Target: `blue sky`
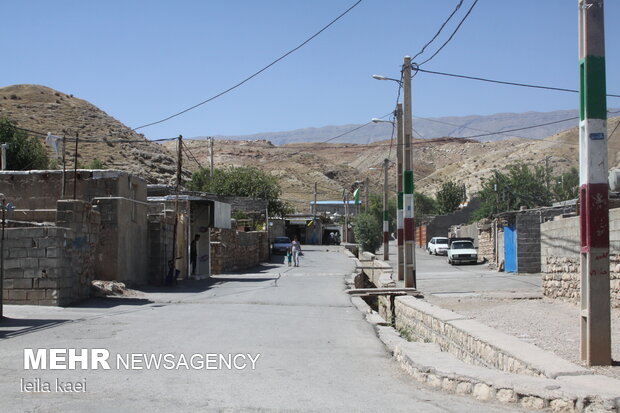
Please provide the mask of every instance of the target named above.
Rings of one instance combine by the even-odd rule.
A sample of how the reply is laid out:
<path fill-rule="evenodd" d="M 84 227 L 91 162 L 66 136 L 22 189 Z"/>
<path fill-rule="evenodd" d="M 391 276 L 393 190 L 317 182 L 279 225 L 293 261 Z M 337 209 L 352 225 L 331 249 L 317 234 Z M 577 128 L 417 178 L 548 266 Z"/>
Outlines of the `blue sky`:
<path fill-rule="evenodd" d="M 1 86 L 28 83 L 48 86 L 91 102 L 131 128 L 164 118 L 225 90 L 292 49 L 353 4 L 356 0 L 248 0 L 102 1 L 34 0 L 3 2 L 0 42 L 5 58 L 0 71 Z M 236 135 L 330 125 L 366 123 L 393 110 L 396 99 L 396 83 L 371 79 L 373 73 L 397 78 L 404 55 L 415 55 L 432 36 L 457 4 L 458 0 L 363 0 L 357 7 L 307 45 L 231 93 L 165 123 L 139 130 L 151 139 L 177 136 Z M 445 49 L 426 65 L 426 69 L 495 79 L 568 88 L 578 88 L 578 65 L 577 0 L 480 0 L 465 23 Z M 578 108 L 578 94 L 516 88 L 419 73 L 413 80 L 413 115 L 425 117 L 480 115 L 504 112 L 546 111 Z M 606 27 L 607 92 L 620 95 L 620 23 L 620 1 L 605 2 Z M 474 0 L 465 0 L 454 21 L 424 56 L 429 56 L 446 38 Z M 608 98 L 608 107 L 620 107 L 620 98 Z"/>

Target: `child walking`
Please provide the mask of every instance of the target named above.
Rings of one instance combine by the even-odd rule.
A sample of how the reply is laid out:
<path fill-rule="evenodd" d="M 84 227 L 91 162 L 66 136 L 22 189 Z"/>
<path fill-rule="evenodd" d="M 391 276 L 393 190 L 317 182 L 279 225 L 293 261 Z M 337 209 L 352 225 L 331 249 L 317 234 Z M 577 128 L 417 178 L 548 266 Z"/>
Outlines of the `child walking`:
<path fill-rule="evenodd" d="M 292 264 L 292 247 L 288 247 L 287 250 L 287 256 L 288 266 L 290 267 Z"/>

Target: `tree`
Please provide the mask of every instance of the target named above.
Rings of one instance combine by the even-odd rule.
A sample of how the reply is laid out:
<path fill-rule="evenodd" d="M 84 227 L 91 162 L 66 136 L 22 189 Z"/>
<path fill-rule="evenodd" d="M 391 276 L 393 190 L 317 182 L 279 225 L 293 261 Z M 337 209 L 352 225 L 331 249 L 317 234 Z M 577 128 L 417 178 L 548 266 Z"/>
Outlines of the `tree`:
<path fill-rule="evenodd" d="M 579 172 L 574 166 L 570 171 L 556 177 L 552 186 L 552 192 L 554 200 L 557 202 L 579 198 Z"/>
<path fill-rule="evenodd" d="M 416 215 L 430 215 L 437 214 L 438 210 L 437 201 L 431 197 L 414 191 L 414 199 L 415 211 Z"/>
<path fill-rule="evenodd" d="M 383 223 L 383 197 L 379 195 L 375 194 L 371 194 L 369 197 L 368 213 L 374 216 L 377 221 Z M 396 228 L 396 217 L 395 219 L 397 205 L 396 198 L 392 197 L 393 198 L 388 198 L 388 206 L 387 208 L 388 214 L 389 232 L 394 232 Z"/>
<path fill-rule="evenodd" d="M 212 179 L 208 169 L 202 168 L 198 171 L 193 173 L 191 181 L 188 184 L 188 188 L 192 190 L 206 192 L 214 194 L 232 196 L 241 196 L 268 200 L 268 206 L 269 214 L 273 216 L 282 216 L 292 212 L 292 207 L 284 201 L 280 200 L 281 190 L 276 178 L 267 174 L 259 169 L 251 167 L 229 167 L 222 169 L 215 169 Z"/>
<path fill-rule="evenodd" d="M 494 169 L 492 178 L 482 180 L 482 188 L 478 194 L 482 205 L 473 214 L 474 219 L 490 218 L 497 213 L 518 209 L 522 206 L 529 208 L 547 206 L 551 205 L 552 199 L 551 192 L 544 183 L 549 172 L 544 166 L 531 166 L 521 163 L 507 166 L 506 174 Z"/>
<path fill-rule="evenodd" d="M 378 247 L 382 244 L 382 226 L 373 214 L 369 213 L 363 213 L 356 216 L 353 225 L 353 229 L 356 241 L 360 244 L 363 250 L 374 253 Z"/>
<path fill-rule="evenodd" d="M 13 170 L 47 169 L 49 165 L 49 159 L 44 144 L 36 138 L 30 136 L 25 132 L 16 128 L 12 122 L 6 119 L 0 119 L 0 143 L 6 143 L 8 146 L 6 155 L 7 161 L 6 170 Z"/>
<path fill-rule="evenodd" d="M 465 201 L 464 186 L 460 185 L 453 181 L 447 181 L 442 184 L 441 189 L 437 192 L 436 197 L 437 206 L 439 214 L 448 214 L 457 210 L 460 204 Z"/>

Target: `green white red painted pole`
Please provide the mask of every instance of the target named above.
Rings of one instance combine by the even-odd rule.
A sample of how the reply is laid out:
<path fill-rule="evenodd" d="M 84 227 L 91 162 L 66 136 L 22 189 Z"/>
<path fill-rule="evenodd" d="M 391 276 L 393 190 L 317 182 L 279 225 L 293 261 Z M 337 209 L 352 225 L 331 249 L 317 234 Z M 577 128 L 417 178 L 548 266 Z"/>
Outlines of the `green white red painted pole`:
<path fill-rule="evenodd" d="M 404 228 L 403 195 L 403 121 L 402 104 L 398 103 L 396 110 L 397 144 L 397 280 L 402 281 L 404 280 Z"/>
<path fill-rule="evenodd" d="M 415 234 L 413 184 L 412 152 L 411 148 L 412 134 L 412 113 L 411 90 L 411 58 L 405 55 L 402 71 L 403 99 L 403 122 L 404 152 L 403 156 L 404 164 L 403 180 L 404 192 L 403 200 L 404 216 L 404 284 L 406 288 L 416 288 L 415 241 Z"/>
<path fill-rule="evenodd" d="M 605 71 L 604 12 L 604 0 L 578 0 L 579 12 L 580 111 L 580 193 L 581 275 L 581 333 L 580 350 L 581 358 L 589 365 L 610 365 L 611 359 L 609 232 L 608 178 L 607 147 L 607 120 Z"/>

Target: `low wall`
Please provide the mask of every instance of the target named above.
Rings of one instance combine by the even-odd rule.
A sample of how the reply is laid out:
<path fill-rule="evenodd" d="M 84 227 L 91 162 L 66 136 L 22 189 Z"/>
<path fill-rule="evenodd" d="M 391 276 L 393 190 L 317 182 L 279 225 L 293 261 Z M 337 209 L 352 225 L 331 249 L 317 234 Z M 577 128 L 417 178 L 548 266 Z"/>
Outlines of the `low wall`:
<path fill-rule="evenodd" d="M 579 217 L 570 217 L 547 222 L 541 224 L 541 256 L 543 276 L 543 294 L 548 297 L 576 303 L 580 302 L 580 281 L 581 277 L 580 258 Z M 609 213 L 610 235 L 610 298 L 612 307 L 620 307 L 620 209 L 611 209 Z"/>
<path fill-rule="evenodd" d="M 100 214 L 90 208 L 90 204 L 82 201 L 59 201 L 58 227 L 6 228 L 4 244 L 5 251 L 3 300 L 7 304 L 52 305 L 65 306 L 89 297 L 91 283 L 94 278 L 94 252 L 98 239 L 100 220 Z"/>
<path fill-rule="evenodd" d="M 259 263 L 267 261 L 269 257 L 269 244 L 266 231 L 239 232 L 235 230 L 221 229 L 212 229 L 211 236 L 212 273 L 217 274 L 241 270 L 256 267 Z"/>

